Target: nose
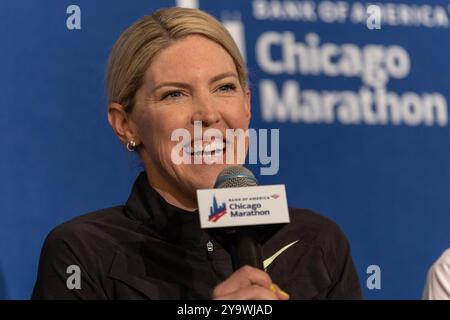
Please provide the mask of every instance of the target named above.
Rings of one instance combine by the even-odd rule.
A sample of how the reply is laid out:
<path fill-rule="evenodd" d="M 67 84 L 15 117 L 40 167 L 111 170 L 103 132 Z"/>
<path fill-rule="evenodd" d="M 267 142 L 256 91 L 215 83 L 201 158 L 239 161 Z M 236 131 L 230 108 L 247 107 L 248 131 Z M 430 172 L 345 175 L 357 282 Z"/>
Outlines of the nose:
<path fill-rule="evenodd" d="M 210 98 L 208 93 L 198 96 L 194 101 L 194 110 L 191 121 L 193 125 L 195 121 L 201 121 L 203 127 L 209 127 L 220 122 L 220 114 L 218 111 L 217 106 L 214 105 L 213 99 Z"/>

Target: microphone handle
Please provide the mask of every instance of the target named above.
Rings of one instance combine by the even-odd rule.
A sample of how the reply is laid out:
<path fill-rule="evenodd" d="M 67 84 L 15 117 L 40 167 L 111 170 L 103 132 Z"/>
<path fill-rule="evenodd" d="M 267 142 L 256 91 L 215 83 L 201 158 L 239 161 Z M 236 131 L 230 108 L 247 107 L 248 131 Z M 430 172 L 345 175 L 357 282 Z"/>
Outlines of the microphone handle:
<path fill-rule="evenodd" d="M 242 227 L 236 229 L 231 238 L 231 245 L 230 250 L 232 262 L 233 270 L 235 271 L 245 265 L 247 265 L 264 270 L 262 259 L 262 252 L 261 247 L 257 240 L 255 229 Z"/>

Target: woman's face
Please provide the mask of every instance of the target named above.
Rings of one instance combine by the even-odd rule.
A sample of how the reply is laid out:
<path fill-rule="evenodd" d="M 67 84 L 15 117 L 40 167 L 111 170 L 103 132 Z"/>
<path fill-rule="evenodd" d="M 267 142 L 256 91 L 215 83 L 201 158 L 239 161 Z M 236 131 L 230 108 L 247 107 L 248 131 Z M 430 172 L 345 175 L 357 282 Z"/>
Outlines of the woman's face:
<path fill-rule="evenodd" d="M 185 207 L 196 207 L 196 189 L 212 188 L 219 172 L 231 164 L 225 163 L 227 148 L 224 149 L 223 164 L 194 164 L 194 156 L 189 154 L 191 163 L 176 164 L 171 160 L 172 150 L 180 142 L 171 140 L 172 133 L 178 129 L 186 129 L 190 134 L 190 146 L 194 148 L 194 122 L 201 121 L 203 131 L 213 128 L 219 130 L 225 139 L 227 129 L 248 129 L 250 117 L 250 94 L 248 89 L 241 86 L 236 68 L 232 58 L 220 45 L 202 36 L 193 35 L 176 41 L 156 55 L 146 72 L 144 82 L 136 96 L 136 104 L 131 115 L 131 119 L 135 126 L 141 146 L 141 154 L 150 182 L 162 195 L 170 198 L 171 202 L 180 202 Z M 203 141 L 203 146 L 207 145 L 209 141 Z"/>

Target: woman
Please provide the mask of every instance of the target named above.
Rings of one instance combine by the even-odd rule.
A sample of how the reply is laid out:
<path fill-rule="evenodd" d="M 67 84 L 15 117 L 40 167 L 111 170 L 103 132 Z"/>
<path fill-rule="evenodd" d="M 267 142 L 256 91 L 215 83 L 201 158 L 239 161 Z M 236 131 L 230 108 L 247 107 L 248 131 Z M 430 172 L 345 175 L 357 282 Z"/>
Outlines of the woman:
<path fill-rule="evenodd" d="M 170 8 L 161 10 L 136 22 L 122 34 L 112 50 L 107 77 L 109 101 L 108 120 L 117 135 L 130 152 L 138 152 L 146 170 L 137 179 L 127 203 L 123 206 L 106 209 L 79 217 L 58 227 L 49 234 L 43 247 L 33 299 L 67 298 L 84 299 L 261 299 L 361 298 L 361 292 L 346 238 L 337 226 L 329 220 L 306 210 L 290 209 L 291 223 L 281 229 L 262 245 L 264 258 L 277 257 L 266 261 L 266 272 L 247 266 L 233 272 L 230 257 L 214 236 L 200 229 L 196 200 L 196 189 L 212 188 L 217 175 L 229 164 L 175 164 L 170 155 L 177 142 L 171 140 L 171 134 L 182 127 L 192 133 L 197 122 L 204 128 L 214 128 L 225 134 L 226 129 L 247 129 L 250 121 L 250 93 L 247 83 L 247 71 L 238 49 L 227 30 L 210 15 L 195 9 Z M 228 150 L 224 144 L 217 153 L 225 156 Z"/>

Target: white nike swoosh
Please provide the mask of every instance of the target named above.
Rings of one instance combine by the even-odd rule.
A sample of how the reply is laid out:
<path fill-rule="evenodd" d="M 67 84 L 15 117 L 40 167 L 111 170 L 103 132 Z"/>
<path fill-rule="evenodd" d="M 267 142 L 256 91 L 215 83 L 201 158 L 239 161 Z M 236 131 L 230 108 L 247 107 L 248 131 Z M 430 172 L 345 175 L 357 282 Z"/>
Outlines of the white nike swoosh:
<path fill-rule="evenodd" d="M 264 270 L 265 270 L 270 266 L 268 265 L 272 264 L 275 259 L 291 246 L 298 242 L 300 240 L 297 240 L 283 247 L 270 257 L 264 260 L 263 263 Z"/>

